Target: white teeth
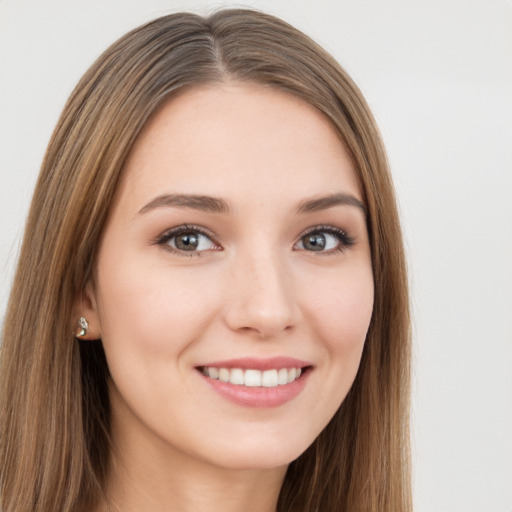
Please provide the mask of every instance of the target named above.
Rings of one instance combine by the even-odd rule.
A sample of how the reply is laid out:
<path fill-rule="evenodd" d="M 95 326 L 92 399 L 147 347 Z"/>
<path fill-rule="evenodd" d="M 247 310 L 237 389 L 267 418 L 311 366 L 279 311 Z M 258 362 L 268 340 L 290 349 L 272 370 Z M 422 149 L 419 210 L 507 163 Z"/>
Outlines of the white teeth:
<path fill-rule="evenodd" d="M 277 379 L 278 385 L 283 385 L 288 383 L 288 371 L 286 368 L 282 368 L 278 370 L 278 377 Z"/>
<path fill-rule="evenodd" d="M 261 387 L 262 373 L 260 370 L 245 370 L 244 375 L 244 382 L 245 386 L 252 387 Z"/>
<path fill-rule="evenodd" d="M 298 379 L 302 373 L 301 368 L 287 368 L 273 369 L 262 371 L 254 369 L 227 368 L 205 367 L 202 372 L 212 379 L 217 379 L 223 382 L 228 382 L 235 385 L 244 385 L 248 387 L 275 387 L 279 385 L 286 385 Z"/>
<path fill-rule="evenodd" d="M 230 374 L 229 381 L 231 384 L 240 385 L 244 384 L 244 373 L 241 369 L 235 368 L 230 371 Z"/>
<path fill-rule="evenodd" d="M 268 370 L 263 372 L 262 377 L 262 386 L 267 387 L 274 387 L 278 385 L 277 372 L 277 370 L 273 369 L 275 370 Z"/>

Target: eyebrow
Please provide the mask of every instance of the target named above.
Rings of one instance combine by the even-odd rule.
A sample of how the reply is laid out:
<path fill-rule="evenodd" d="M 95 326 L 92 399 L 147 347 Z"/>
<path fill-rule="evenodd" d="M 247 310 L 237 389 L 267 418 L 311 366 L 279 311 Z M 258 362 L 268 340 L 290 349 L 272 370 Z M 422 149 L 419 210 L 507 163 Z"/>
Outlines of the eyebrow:
<path fill-rule="evenodd" d="M 140 209 L 138 213 L 142 214 L 160 207 L 166 207 L 189 208 L 201 211 L 226 214 L 230 211 L 228 204 L 222 199 L 204 195 L 176 194 L 167 194 L 156 197 Z M 299 214 L 315 212 L 327 209 L 332 207 L 345 205 L 359 207 L 366 216 L 366 207 L 361 201 L 351 194 L 343 193 L 337 193 L 329 195 L 307 200 L 300 202 L 296 210 Z"/>
<path fill-rule="evenodd" d="M 329 195 L 320 197 L 304 201 L 300 203 L 297 209 L 297 213 L 307 213 L 321 211 L 332 207 L 345 205 L 350 206 L 354 206 L 360 208 L 366 216 L 367 209 L 365 205 L 353 195 L 345 193 L 336 193 Z"/>
<path fill-rule="evenodd" d="M 221 199 L 203 195 L 173 194 L 167 194 L 156 197 L 139 210 L 138 214 L 142 214 L 159 207 L 168 207 L 189 208 L 206 212 L 221 213 L 229 213 L 229 208 L 226 202 Z"/>

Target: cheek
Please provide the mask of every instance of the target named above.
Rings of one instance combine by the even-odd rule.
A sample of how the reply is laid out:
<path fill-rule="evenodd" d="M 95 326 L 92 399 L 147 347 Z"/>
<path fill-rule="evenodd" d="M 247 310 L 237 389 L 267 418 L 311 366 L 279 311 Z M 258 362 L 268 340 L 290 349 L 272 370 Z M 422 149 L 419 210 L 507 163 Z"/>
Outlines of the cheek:
<path fill-rule="evenodd" d="M 362 353 L 373 310 L 374 288 L 372 272 L 369 265 L 355 265 L 315 281 L 316 294 L 311 294 L 309 302 L 309 323 L 312 335 L 319 354 L 319 387 L 315 394 L 315 406 L 311 409 L 310 438 L 316 437 L 332 418 L 346 397 L 353 383 L 359 368 Z"/>
<path fill-rule="evenodd" d="M 146 352 L 175 352 L 198 337 L 210 320 L 219 301 L 214 284 L 196 274 L 193 278 L 186 272 L 172 272 L 170 268 L 160 265 L 141 265 L 134 261 L 127 258 L 101 262 L 101 272 L 98 277 L 100 323 L 104 344 L 114 346 L 122 344 L 124 350 L 129 348 Z"/>
<path fill-rule="evenodd" d="M 363 347 L 373 310 L 374 287 L 371 269 L 367 266 L 362 266 L 325 281 L 313 298 L 312 303 L 312 312 L 314 324 L 321 337 L 324 341 L 325 347 L 331 354 L 340 353 L 349 356 L 352 352 L 358 359 Z"/>

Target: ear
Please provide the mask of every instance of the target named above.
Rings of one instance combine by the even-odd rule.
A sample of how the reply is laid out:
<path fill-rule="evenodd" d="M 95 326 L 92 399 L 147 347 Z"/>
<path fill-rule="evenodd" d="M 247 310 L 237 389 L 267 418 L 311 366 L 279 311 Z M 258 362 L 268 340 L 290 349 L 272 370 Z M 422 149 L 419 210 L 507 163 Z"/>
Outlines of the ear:
<path fill-rule="evenodd" d="M 101 339 L 101 331 L 96 295 L 92 281 L 88 281 L 80 293 L 75 300 L 74 309 L 73 307 L 74 314 L 73 325 L 75 336 L 81 340 L 92 340 Z M 81 319 L 85 319 L 85 322 Z"/>

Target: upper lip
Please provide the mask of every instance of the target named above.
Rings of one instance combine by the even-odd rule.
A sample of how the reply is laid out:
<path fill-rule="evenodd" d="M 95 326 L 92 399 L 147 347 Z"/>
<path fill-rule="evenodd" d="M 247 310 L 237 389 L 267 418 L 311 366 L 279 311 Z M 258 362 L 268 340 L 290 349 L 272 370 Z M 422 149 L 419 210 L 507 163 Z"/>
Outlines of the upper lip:
<path fill-rule="evenodd" d="M 218 361 L 210 362 L 198 366 L 201 368 L 206 367 L 251 369 L 262 370 L 285 368 L 303 368 L 312 366 L 310 362 L 286 356 L 275 356 L 277 357 L 265 358 L 261 358 L 249 357 Z"/>

